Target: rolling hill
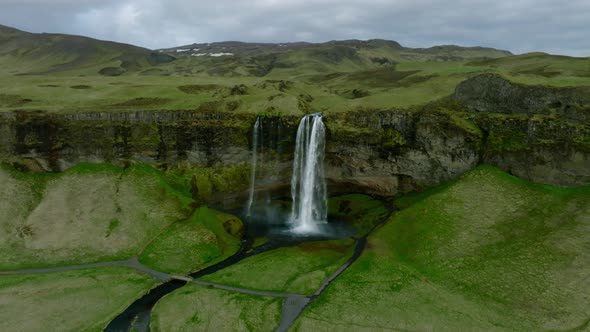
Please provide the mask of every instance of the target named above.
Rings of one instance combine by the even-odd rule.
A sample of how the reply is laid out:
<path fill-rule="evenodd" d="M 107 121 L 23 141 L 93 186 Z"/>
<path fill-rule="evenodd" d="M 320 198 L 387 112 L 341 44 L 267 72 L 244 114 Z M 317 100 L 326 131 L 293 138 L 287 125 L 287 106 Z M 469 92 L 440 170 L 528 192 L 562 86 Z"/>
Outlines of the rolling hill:
<path fill-rule="evenodd" d="M 98 40 L 87 37 L 61 34 L 31 33 L 0 25 L 0 63 L 5 74 L 20 75 L 73 73 L 90 74 L 99 74 L 113 76 L 120 75 L 126 72 L 136 70 L 143 67 L 166 63 L 173 61 L 174 57 L 131 45 L 107 41 Z"/>
<path fill-rule="evenodd" d="M 407 48 L 394 41 L 380 39 L 331 41 L 323 43 L 294 42 L 290 43 L 250 43 L 234 41 L 185 45 L 166 49 L 152 50 L 130 45 L 71 35 L 26 32 L 0 25 L 0 110 L 40 110 L 54 112 L 72 112 L 102 110 L 186 110 L 230 111 L 242 113 L 279 112 L 286 114 L 300 114 L 304 112 L 345 112 L 350 110 L 404 108 L 419 106 L 450 95 L 461 81 L 485 73 L 496 73 L 516 83 L 559 86 L 590 86 L 590 59 L 535 53 L 516 55 L 492 48 L 445 45 L 426 48 Z"/>
<path fill-rule="evenodd" d="M 234 76 L 275 76 L 282 75 L 297 76 L 304 74 L 358 71 L 390 66 L 396 63 L 414 61 L 424 62 L 433 61 L 459 61 L 469 59 L 493 59 L 512 55 L 510 52 L 491 48 L 475 47 L 463 47 L 452 45 L 439 46 L 428 48 L 407 48 L 394 41 L 378 39 L 369 40 L 347 40 L 318 43 L 297 42 L 291 43 L 247 43 L 234 41 L 202 44 L 193 44 L 158 50 L 161 52 L 179 57 L 184 66 L 192 68 L 191 73 L 204 72 L 211 75 Z"/>

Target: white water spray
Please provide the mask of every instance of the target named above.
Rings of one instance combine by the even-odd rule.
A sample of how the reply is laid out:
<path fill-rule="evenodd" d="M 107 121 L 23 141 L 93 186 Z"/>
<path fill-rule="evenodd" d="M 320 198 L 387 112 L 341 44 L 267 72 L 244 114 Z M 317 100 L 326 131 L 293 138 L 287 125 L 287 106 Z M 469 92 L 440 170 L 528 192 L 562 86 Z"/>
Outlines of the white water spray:
<path fill-rule="evenodd" d="M 250 182 L 249 195 L 246 212 L 246 217 L 251 217 L 251 211 L 254 199 L 254 192 L 256 176 L 257 161 L 257 157 L 258 141 L 260 127 L 261 127 L 259 118 L 257 118 L 253 128 L 252 140 L 253 142 L 251 163 L 251 167 L 252 167 L 251 171 Z"/>
<path fill-rule="evenodd" d="M 325 179 L 324 162 L 325 138 L 325 127 L 322 121 L 322 113 L 315 113 L 304 116 L 301 121 L 297 132 L 295 153 L 293 167 L 293 174 L 291 184 L 291 190 L 293 202 L 291 216 L 290 220 L 293 226 L 293 231 L 297 233 L 313 233 L 318 231 L 318 225 L 327 222 L 327 192 Z"/>

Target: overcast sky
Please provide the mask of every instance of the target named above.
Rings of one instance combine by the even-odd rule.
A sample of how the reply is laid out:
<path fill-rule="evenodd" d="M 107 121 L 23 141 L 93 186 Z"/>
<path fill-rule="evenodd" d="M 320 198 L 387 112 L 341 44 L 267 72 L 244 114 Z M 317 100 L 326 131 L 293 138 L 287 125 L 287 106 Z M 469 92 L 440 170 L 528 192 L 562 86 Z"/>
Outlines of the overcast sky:
<path fill-rule="evenodd" d="M 306 41 L 317 42 L 342 39 L 364 39 L 379 38 L 395 40 L 408 47 L 425 47 L 444 44 L 454 44 L 466 46 L 486 46 L 509 50 L 515 53 L 536 51 L 577 56 L 590 56 L 590 0 L 351 0 L 207 0 L 0 0 L 0 23 L 33 32 L 54 32 L 85 35 L 96 38 L 129 43 L 150 48 L 161 48 L 193 43 L 232 40 L 266 42 Z"/>

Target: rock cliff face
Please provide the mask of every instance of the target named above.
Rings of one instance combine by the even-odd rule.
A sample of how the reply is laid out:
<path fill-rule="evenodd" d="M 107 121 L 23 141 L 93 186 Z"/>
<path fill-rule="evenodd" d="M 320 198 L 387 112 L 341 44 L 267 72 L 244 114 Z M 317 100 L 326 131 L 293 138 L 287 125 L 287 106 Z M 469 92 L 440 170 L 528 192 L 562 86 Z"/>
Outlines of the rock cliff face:
<path fill-rule="evenodd" d="M 496 165 L 519 176 L 538 182 L 564 186 L 578 186 L 590 183 L 590 87 L 562 88 L 523 85 L 510 82 L 497 75 L 487 74 L 475 77 L 458 85 L 453 98 L 463 106 L 467 112 L 474 113 L 473 119 L 482 131 L 484 148 L 481 157 L 483 162 Z"/>
<path fill-rule="evenodd" d="M 327 147 L 328 177 L 333 180 L 356 190 L 382 195 L 393 195 L 400 191 L 408 191 L 434 185 L 457 176 L 477 165 L 479 160 L 480 140 L 477 133 L 453 124 L 453 120 L 448 114 L 423 112 L 403 112 L 385 111 L 372 113 L 350 113 L 335 121 L 334 126 L 328 117 L 327 127 L 331 129 Z"/>
<path fill-rule="evenodd" d="M 564 186 L 590 185 L 590 125 L 588 119 L 588 97 L 580 90 L 519 86 L 494 75 L 484 75 L 462 82 L 453 97 L 416 110 L 363 111 L 325 115 L 328 132 L 326 152 L 327 174 L 331 192 L 362 192 L 385 196 L 426 187 L 454 178 L 481 163 L 496 165 L 519 176 L 538 182 Z M 33 170 L 61 171 L 78 162 L 112 162 L 118 164 L 133 159 L 162 166 L 187 165 L 217 168 L 249 163 L 252 131 L 255 116 L 225 112 L 154 111 L 120 113 L 103 112 L 91 113 L 59 114 L 24 112 L 0 113 L 0 159 Z M 275 175 L 275 185 L 288 186 L 296 130 L 299 119 L 295 117 L 268 116 L 263 118 L 263 166 Z"/>
<path fill-rule="evenodd" d="M 78 162 L 98 162 L 105 161 L 118 163 L 126 159 L 135 159 L 150 163 L 166 164 L 186 160 L 202 167 L 243 162 L 248 155 L 248 134 L 250 117 L 232 116 L 222 113 L 170 112 L 139 111 L 120 113 L 96 113 L 56 114 L 17 112 L 13 113 L 0 113 L 0 150 L 6 160 L 15 157 L 27 159 L 45 170 L 58 171 L 63 170 Z"/>
<path fill-rule="evenodd" d="M 467 105 L 472 112 L 499 113 L 542 114 L 547 115 L 558 113 L 565 118 L 574 121 L 590 121 L 590 89 L 585 87 L 557 88 L 553 87 L 524 85 L 511 82 L 496 74 L 483 74 L 463 82 L 457 86 L 454 95 L 454 99 Z"/>

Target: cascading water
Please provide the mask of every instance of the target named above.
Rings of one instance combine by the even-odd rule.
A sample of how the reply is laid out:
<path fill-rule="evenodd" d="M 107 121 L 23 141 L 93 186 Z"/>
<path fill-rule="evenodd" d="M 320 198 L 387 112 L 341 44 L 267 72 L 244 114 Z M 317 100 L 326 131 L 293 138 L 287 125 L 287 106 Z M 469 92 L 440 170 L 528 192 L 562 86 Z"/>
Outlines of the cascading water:
<path fill-rule="evenodd" d="M 290 219 L 295 233 L 313 233 L 318 231 L 318 225 L 326 222 L 327 218 L 327 192 L 324 174 L 325 127 L 322 121 L 322 113 L 315 113 L 304 116 L 299 125 L 297 132 L 295 153 L 293 165 L 293 174 L 291 184 L 291 190 L 293 202 L 292 210 Z"/>
<path fill-rule="evenodd" d="M 253 142 L 251 164 L 251 172 L 250 181 L 249 196 L 246 211 L 246 217 L 251 217 L 252 207 L 254 199 L 254 192 L 256 177 L 257 160 L 258 156 L 257 156 L 259 132 L 261 128 L 260 119 L 258 116 L 253 128 L 252 140 Z"/>

